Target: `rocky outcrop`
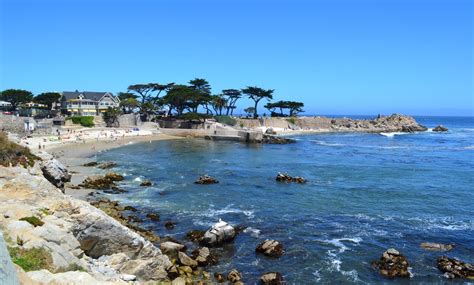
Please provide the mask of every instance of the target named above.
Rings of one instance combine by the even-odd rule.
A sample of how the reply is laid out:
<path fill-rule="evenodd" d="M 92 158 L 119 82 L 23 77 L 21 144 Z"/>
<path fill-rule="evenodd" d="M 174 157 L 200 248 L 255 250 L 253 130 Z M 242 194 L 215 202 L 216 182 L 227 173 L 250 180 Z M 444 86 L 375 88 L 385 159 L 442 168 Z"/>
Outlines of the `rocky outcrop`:
<path fill-rule="evenodd" d="M 178 252 L 185 251 L 186 251 L 186 246 L 181 244 L 169 241 L 165 241 L 167 242 L 163 242 L 160 244 L 160 248 L 162 252 L 172 259 L 177 259 L 178 257 Z"/>
<path fill-rule="evenodd" d="M 266 135 L 263 135 L 262 143 L 271 144 L 286 144 L 295 143 L 296 141 L 292 139 L 271 135 Z"/>
<path fill-rule="evenodd" d="M 42 171 L 43 175 L 47 180 L 60 189 L 64 189 L 64 183 L 71 181 L 71 176 L 68 172 L 67 168 L 61 163 L 51 155 L 44 152 L 40 152 L 36 155 L 42 159 L 40 163 L 40 167 Z"/>
<path fill-rule="evenodd" d="M 416 121 L 413 117 L 399 114 L 395 114 L 388 116 L 379 116 L 373 120 L 360 120 L 345 118 L 331 119 L 331 129 L 339 131 L 372 132 L 419 132 L 428 130 L 426 127 L 419 124 Z"/>
<path fill-rule="evenodd" d="M 283 245 L 278 241 L 274 240 L 265 240 L 258 245 L 256 249 L 256 252 L 261 253 L 267 256 L 276 258 L 281 257 L 284 253 Z"/>
<path fill-rule="evenodd" d="M 109 178 L 105 176 L 98 175 L 94 175 L 86 178 L 79 186 L 86 188 L 92 189 L 103 190 L 109 189 L 113 187 L 116 187 L 115 183 Z"/>
<path fill-rule="evenodd" d="M 124 176 L 120 174 L 113 172 L 108 172 L 107 174 L 106 172 L 105 178 L 115 182 L 116 181 L 122 181 L 124 180 Z"/>
<path fill-rule="evenodd" d="M 378 270 L 381 275 L 388 278 L 403 277 L 410 277 L 409 268 L 409 264 L 407 258 L 400 254 L 400 252 L 395 249 L 391 248 L 384 252 L 381 258 L 377 261 L 372 262 L 372 267 Z"/>
<path fill-rule="evenodd" d="M 270 135 L 275 135 L 278 133 L 272 128 L 268 128 L 267 130 L 266 128 L 265 134 Z"/>
<path fill-rule="evenodd" d="M 439 125 L 432 129 L 433 132 L 447 132 L 448 130 L 448 128 L 447 128 L 442 125 Z"/>
<path fill-rule="evenodd" d="M 289 175 L 286 173 L 278 173 L 276 177 L 276 181 L 281 182 L 292 183 L 290 182 L 298 183 L 303 184 L 301 183 L 306 183 L 306 180 L 302 177 L 298 177 L 300 176 L 293 177 Z"/>
<path fill-rule="evenodd" d="M 451 258 L 444 256 L 437 258 L 437 265 L 438 269 L 445 273 L 444 276 L 450 279 L 457 278 L 461 278 L 474 279 L 474 266 L 454 258 Z"/>
<path fill-rule="evenodd" d="M 236 234 L 234 227 L 224 221 L 219 220 L 219 222 L 213 225 L 210 229 L 206 231 L 200 243 L 204 245 L 213 247 L 215 246 L 219 246 L 227 242 L 231 241 L 235 238 Z"/>
<path fill-rule="evenodd" d="M 99 164 L 97 167 L 101 169 L 108 169 L 113 168 L 117 166 L 118 166 L 118 164 L 114 162 L 106 162 Z"/>
<path fill-rule="evenodd" d="M 220 182 L 216 179 L 206 174 L 207 175 L 200 176 L 195 182 L 195 184 L 204 184 L 202 185 L 209 184 L 215 184 Z"/>
<path fill-rule="evenodd" d="M 192 254 L 193 259 L 197 262 L 199 266 L 215 265 L 218 261 L 217 257 L 213 254 L 211 252 L 209 248 L 207 247 L 203 247 L 201 248 L 195 249 Z"/>
<path fill-rule="evenodd" d="M 260 277 L 260 281 L 262 285 L 282 285 L 286 284 L 281 273 L 277 272 L 269 272 L 264 274 Z"/>
<path fill-rule="evenodd" d="M 445 244 L 429 242 L 425 242 L 420 244 L 420 247 L 427 250 L 434 251 L 449 251 L 453 249 L 455 245 L 451 244 Z"/>

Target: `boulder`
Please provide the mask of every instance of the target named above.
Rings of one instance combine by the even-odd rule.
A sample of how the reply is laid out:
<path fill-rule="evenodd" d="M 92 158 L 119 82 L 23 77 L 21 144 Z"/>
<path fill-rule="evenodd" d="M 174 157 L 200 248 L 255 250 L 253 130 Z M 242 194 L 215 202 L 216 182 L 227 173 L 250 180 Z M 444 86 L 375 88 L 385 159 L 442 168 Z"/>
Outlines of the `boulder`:
<path fill-rule="evenodd" d="M 276 181 L 281 182 L 292 183 L 290 182 L 301 183 L 306 183 L 306 180 L 302 177 L 298 177 L 300 176 L 293 177 L 289 175 L 286 173 L 281 173 L 279 172 L 276 177 Z"/>
<path fill-rule="evenodd" d="M 211 184 L 215 184 L 220 182 L 216 179 L 206 174 L 207 175 L 200 176 L 195 182 L 195 184 L 204 184 L 202 185 Z"/>
<path fill-rule="evenodd" d="M 381 258 L 377 261 L 372 262 L 372 267 L 378 270 L 380 274 L 387 278 L 404 277 L 409 277 L 410 273 L 408 272 L 409 264 L 407 258 L 400 254 L 396 249 L 391 248 L 384 252 Z"/>
<path fill-rule="evenodd" d="M 197 261 L 199 266 L 202 266 L 213 265 L 217 264 L 217 257 L 213 254 L 211 252 L 208 247 L 204 247 L 196 249 L 192 252 L 192 255 L 193 259 Z"/>
<path fill-rule="evenodd" d="M 278 133 L 272 128 L 268 128 L 267 130 L 266 128 L 265 134 L 270 135 L 275 135 Z"/>
<path fill-rule="evenodd" d="M 152 186 L 152 182 L 149 180 L 145 180 L 141 182 L 140 185 L 140 186 L 145 187 Z"/>
<path fill-rule="evenodd" d="M 284 250 L 282 245 L 279 241 L 273 240 L 269 240 L 267 239 L 259 244 L 256 249 L 256 252 L 261 253 L 267 256 L 277 258 L 283 255 L 284 254 Z"/>
<path fill-rule="evenodd" d="M 178 277 L 174 279 L 171 283 L 173 285 L 185 285 L 186 283 L 185 279 L 182 277 Z"/>
<path fill-rule="evenodd" d="M 106 172 L 105 178 L 106 178 L 112 181 L 120 181 L 124 180 L 124 177 L 120 174 L 113 172 L 108 172 L 107 174 Z"/>
<path fill-rule="evenodd" d="M 240 272 L 235 269 L 232 269 L 227 276 L 227 280 L 231 282 L 231 283 L 235 283 L 241 281 L 242 277 Z"/>
<path fill-rule="evenodd" d="M 205 231 L 197 230 L 191 230 L 186 234 L 186 238 L 194 242 L 200 242 L 203 238 L 205 234 Z"/>
<path fill-rule="evenodd" d="M 449 251 L 453 249 L 454 247 L 454 245 L 450 244 L 445 244 L 429 242 L 425 242 L 420 244 L 420 247 L 427 250 L 436 251 Z"/>
<path fill-rule="evenodd" d="M 50 182 L 57 187 L 64 190 L 64 183 L 71 181 L 71 176 L 65 166 L 56 159 L 50 155 L 45 153 L 41 153 L 40 155 L 42 159 L 40 166 L 42 172 L 44 177 Z"/>
<path fill-rule="evenodd" d="M 118 164 L 114 162 L 104 162 L 97 166 L 98 168 L 103 169 L 108 169 L 113 168 L 117 166 L 118 166 Z"/>
<path fill-rule="evenodd" d="M 261 284 L 266 285 L 284 285 L 285 283 L 285 282 L 282 275 L 278 272 L 270 272 L 263 274 L 260 278 L 260 280 Z"/>
<path fill-rule="evenodd" d="M 432 129 L 433 132 L 447 132 L 448 130 L 449 129 L 441 125 L 439 125 Z"/>
<path fill-rule="evenodd" d="M 93 175 L 88 177 L 79 185 L 82 187 L 92 189 L 104 190 L 109 189 L 116 186 L 114 182 L 108 178 L 104 176 L 98 175 Z"/>
<path fill-rule="evenodd" d="M 219 222 L 213 225 L 210 229 L 205 232 L 204 236 L 201 241 L 201 244 L 208 246 L 218 246 L 223 244 L 223 243 L 232 241 L 235 238 L 236 234 L 234 227 L 224 221 L 219 220 Z"/>
<path fill-rule="evenodd" d="M 215 280 L 219 283 L 221 283 L 225 282 L 225 278 L 223 274 L 218 272 L 217 271 L 214 275 Z"/>
<path fill-rule="evenodd" d="M 178 260 L 181 265 L 188 266 L 194 269 L 197 268 L 198 264 L 198 262 L 194 260 L 183 252 L 179 251 L 178 254 Z"/>
<path fill-rule="evenodd" d="M 91 162 L 89 162 L 82 165 L 85 167 L 94 167 L 98 165 L 98 162 L 93 161 Z"/>
<path fill-rule="evenodd" d="M 160 248 L 162 252 L 172 259 L 177 259 L 178 257 L 178 252 L 187 250 L 186 249 L 186 246 L 185 246 L 181 244 L 169 241 L 165 241 L 167 242 L 163 242 L 160 244 Z"/>
<path fill-rule="evenodd" d="M 474 266 L 454 258 L 451 258 L 444 256 L 437 258 L 437 265 L 438 269 L 445 273 L 445 276 L 450 279 L 457 278 L 461 278 L 474 279 Z"/>

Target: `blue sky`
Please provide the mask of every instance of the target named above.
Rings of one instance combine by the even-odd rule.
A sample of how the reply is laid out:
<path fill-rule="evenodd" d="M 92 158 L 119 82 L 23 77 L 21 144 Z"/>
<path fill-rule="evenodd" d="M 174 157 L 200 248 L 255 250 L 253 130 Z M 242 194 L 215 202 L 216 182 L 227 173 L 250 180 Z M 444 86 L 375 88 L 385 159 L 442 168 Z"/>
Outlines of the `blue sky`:
<path fill-rule="evenodd" d="M 215 0 L 192 1 L 100 0 L 93 1 L 65 0 L 0 0 L 0 89 L 15 88 L 27 89 L 34 92 L 75 90 L 124 92 L 129 84 L 153 82 L 165 83 L 169 82 L 184 83 L 196 77 L 207 78 L 216 93 L 225 88 L 242 88 L 249 85 L 275 89 L 275 99 L 304 101 L 306 114 L 370 114 L 399 112 L 422 115 L 474 115 L 473 54 L 473 0 L 380 0 L 262 1 Z M 251 105 L 249 101 L 244 100 L 238 104 L 241 109 Z"/>

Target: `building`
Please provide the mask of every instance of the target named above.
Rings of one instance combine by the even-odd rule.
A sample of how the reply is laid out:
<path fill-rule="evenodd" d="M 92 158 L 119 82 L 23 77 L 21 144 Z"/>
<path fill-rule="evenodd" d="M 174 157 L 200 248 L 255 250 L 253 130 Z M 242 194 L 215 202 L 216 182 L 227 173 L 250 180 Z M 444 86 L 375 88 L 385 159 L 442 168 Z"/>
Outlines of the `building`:
<path fill-rule="evenodd" d="M 0 110 L 10 110 L 12 107 L 11 103 L 9 102 L 4 101 L 0 101 Z"/>
<path fill-rule="evenodd" d="M 104 112 L 110 107 L 115 108 L 119 107 L 120 100 L 110 92 L 81 92 L 77 91 L 71 92 L 66 91 L 62 93 L 61 104 L 61 113 L 69 115 L 94 116 L 99 115 Z"/>

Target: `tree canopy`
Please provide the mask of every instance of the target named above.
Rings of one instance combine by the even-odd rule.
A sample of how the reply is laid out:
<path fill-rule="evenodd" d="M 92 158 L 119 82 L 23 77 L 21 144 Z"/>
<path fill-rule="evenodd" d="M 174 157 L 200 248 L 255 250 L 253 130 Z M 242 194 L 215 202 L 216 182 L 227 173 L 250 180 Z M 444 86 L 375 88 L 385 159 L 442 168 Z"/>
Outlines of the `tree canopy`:
<path fill-rule="evenodd" d="M 33 101 L 37 103 L 47 105 L 49 110 L 50 109 L 51 109 L 53 104 L 57 102 L 58 102 L 61 97 L 61 94 L 56 92 L 45 92 L 43 93 L 42 93 L 33 98 Z"/>
<path fill-rule="evenodd" d="M 300 112 L 304 112 L 303 111 L 304 104 L 302 102 L 290 101 L 279 101 L 275 102 L 267 103 L 264 107 L 270 111 L 273 117 L 274 116 L 276 115 L 281 116 L 286 116 L 283 112 L 284 108 L 289 110 L 289 116 L 293 116 Z M 279 114 L 275 112 L 277 108 L 280 112 Z"/>
<path fill-rule="evenodd" d="M 263 99 L 265 99 L 269 100 L 273 99 L 273 94 L 274 90 L 270 89 L 266 90 L 258 87 L 248 87 L 244 89 L 242 89 L 242 93 L 246 95 L 252 100 L 255 102 L 253 118 L 254 116 L 255 120 L 258 116 L 257 110 L 259 101 Z"/>
<path fill-rule="evenodd" d="M 26 90 L 16 89 L 8 89 L 1 92 L 0 93 L 0 100 L 6 101 L 11 103 L 12 107 L 14 110 L 21 104 L 27 103 L 33 100 L 33 96 L 32 92 Z"/>

